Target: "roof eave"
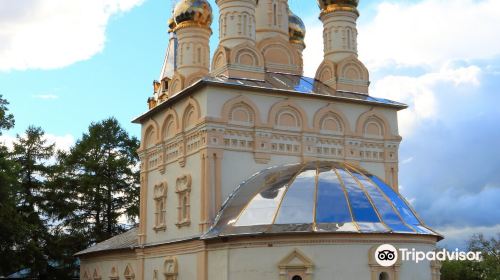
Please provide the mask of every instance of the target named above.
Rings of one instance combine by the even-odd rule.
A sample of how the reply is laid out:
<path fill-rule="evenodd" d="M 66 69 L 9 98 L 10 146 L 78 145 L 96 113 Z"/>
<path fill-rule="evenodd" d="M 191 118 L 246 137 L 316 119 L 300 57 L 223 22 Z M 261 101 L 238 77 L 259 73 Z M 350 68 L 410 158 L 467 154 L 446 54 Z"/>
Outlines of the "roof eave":
<path fill-rule="evenodd" d="M 141 124 L 151 116 L 174 103 L 178 99 L 186 95 L 191 93 L 197 89 L 210 85 L 218 86 L 227 88 L 248 89 L 255 91 L 261 91 L 298 96 L 299 97 L 311 97 L 329 100 L 337 100 L 350 103 L 367 104 L 396 109 L 398 111 L 408 108 L 408 105 L 402 103 L 394 104 L 389 104 L 371 101 L 339 96 L 325 95 L 314 93 L 309 93 L 307 94 L 292 90 L 273 88 L 262 87 L 239 84 L 211 81 L 202 79 L 194 84 L 184 89 L 177 94 L 150 110 L 144 113 L 138 117 L 132 120 L 132 123 Z M 353 94 L 359 94 L 358 92 Z"/>

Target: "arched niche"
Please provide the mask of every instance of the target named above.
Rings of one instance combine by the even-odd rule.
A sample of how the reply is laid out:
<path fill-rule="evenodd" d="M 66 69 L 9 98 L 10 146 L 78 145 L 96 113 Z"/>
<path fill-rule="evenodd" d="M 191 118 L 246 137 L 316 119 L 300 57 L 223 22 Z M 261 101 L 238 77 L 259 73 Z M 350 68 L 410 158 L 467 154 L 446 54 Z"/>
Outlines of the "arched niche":
<path fill-rule="evenodd" d="M 377 111 L 371 110 L 361 115 L 358 119 L 356 127 L 356 135 L 369 138 L 380 139 L 388 139 L 395 137 L 391 134 L 391 130 L 389 122 L 385 116 Z"/>
<path fill-rule="evenodd" d="M 235 124 L 239 125 L 252 126 L 261 126 L 260 113 L 258 108 L 253 101 L 248 98 L 243 96 L 239 96 L 228 101 L 224 104 L 222 109 L 221 116 L 223 122 Z"/>
<path fill-rule="evenodd" d="M 151 148 L 155 146 L 159 143 L 159 138 L 158 131 L 159 133 L 158 124 L 153 120 L 149 120 L 144 126 L 143 124 L 143 129 L 141 145 L 141 149 L 147 149 Z"/>
<path fill-rule="evenodd" d="M 263 55 L 266 68 L 268 71 L 277 72 L 283 72 L 283 71 L 295 74 L 300 74 L 300 62 L 301 58 L 299 53 L 296 50 L 290 43 L 289 41 L 285 40 L 280 36 L 268 38 L 262 40 L 258 43 L 257 47 L 262 54 Z"/>
<path fill-rule="evenodd" d="M 92 277 L 93 280 L 100 280 L 102 279 L 99 267 L 96 267 L 94 270 Z"/>
<path fill-rule="evenodd" d="M 255 46 L 254 46 L 246 42 L 241 44 L 240 44 L 231 49 L 230 64 L 236 64 L 248 66 L 253 67 L 264 67 L 264 58 L 260 52 L 256 51 Z"/>
<path fill-rule="evenodd" d="M 92 280 L 91 276 L 89 275 L 91 275 L 89 271 L 87 270 L 89 269 L 85 269 L 83 273 L 82 279 L 85 280 Z"/>
<path fill-rule="evenodd" d="M 162 129 L 162 140 L 165 141 L 171 139 L 176 136 L 179 131 L 179 122 L 177 113 L 174 109 L 170 109 L 166 112 L 166 116 L 163 122 Z"/>
<path fill-rule="evenodd" d="M 124 279 L 127 280 L 134 280 L 135 278 L 135 274 L 132 268 L 131 264 L 127 264 L 127 265 L 124 271 Z"/>
<path fill-rule="evenodd" d="M 111 268 L 110 275 L 109 279 L 112 280 L 119 280 L 119 275 L 118 270 L 115 265 Z"/>
<path fill-rule="evenodd" d="M 315 79 L 320 81 L 324 83 L 331 83 L 331 82 L 336 80 L 336 73 L 335 68 L 336 68 L 334 63 L 328 60 L 324 60 L 318 68 L 317 73 L 316 71 Z"/>
<path fill-rule="evenodd" d="M 353 55 L 347 58 L 346 58 L 338 63 L 337 70 L 339 77 L 347 80 L 358 81 L 362 81 L 369 82 L 369 74 L 368 70 L 364 65 L 356 56 Z"/>
<path fill-rule="evenodd" d="M 165 277 L 165 280 L 177 280 L 178 274 L 178 262 L 176 257 L 175 257 L 170 256 L 165 258 L 163 266 L 163 273 Z"/>
<path fill-rule="evenodd" d="M 268 123 L 272 126 L 279 129 L 292 130 L 308 130 L 307 122 L 307 116 L 304 110 L 299 106 L 290 101 L 285 101 L 274 104 L 270 110 Z"/>
<path fill-rule="evenodd" d="M 185 86 L 184 85 L 184 80 L 185 80 L 183 76 L 177 72 L 176 72 L 172 78 L 173 79 L 169 82 L 171 83 L 168 90 L 169 96 L 170 97 L 174 96 L 175 95 L 179 92 L 183 90 Z"/>
<path fill-rule="evenodd" d="M 217 69 L 222 69 L 227 66 L 228 62 L 228 50 L 222 45 L 218 47 L 214 54 L 212 61 L 212 71 L 213 71 Z"/>
<path fill-rule="evenodd" d="M 201 114 L 200 112 L 200 108 L 198 103 L 195 99 L 191 98 L 189 98 L 186 105 L 185 105 L 183 113 L 182 124 L 183 131 L 189 130 L 191 128 L 195 126 L 198 122 Z"/>
<path fill-rule="evenodd" d="M 341 135 L 351 135 L 352 133 L 351 126 L 347 118 L 343 112 L 337 109 L 332 105 L 328 105 L 327 107 L 323 108 L 316 113 L 314 117 L 314 128 L 316 132 L 321 133 Z"/>
<path fill-rule="evenodd" d="M 203 79 L 208 73 L 207 71 L 199 71 L 189 75 L 185 80 L 184 87 L 188 87 Z"/>

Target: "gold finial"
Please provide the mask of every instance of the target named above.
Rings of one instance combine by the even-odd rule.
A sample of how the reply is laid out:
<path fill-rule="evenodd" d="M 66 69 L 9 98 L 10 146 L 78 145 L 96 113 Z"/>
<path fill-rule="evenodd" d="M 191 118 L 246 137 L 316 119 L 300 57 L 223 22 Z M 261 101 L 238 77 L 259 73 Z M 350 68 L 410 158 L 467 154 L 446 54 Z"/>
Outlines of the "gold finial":
<path fill-rule="evenodd" d="M 358 12 L 357 8 L 359 4 L 359 0 L 317 0 L 319 6 L 322 12 L 322 14 L 325 14 L 338 11 L 344 11 L 356 13 L 358 16 L 359 14 L 359 10 Z"/>

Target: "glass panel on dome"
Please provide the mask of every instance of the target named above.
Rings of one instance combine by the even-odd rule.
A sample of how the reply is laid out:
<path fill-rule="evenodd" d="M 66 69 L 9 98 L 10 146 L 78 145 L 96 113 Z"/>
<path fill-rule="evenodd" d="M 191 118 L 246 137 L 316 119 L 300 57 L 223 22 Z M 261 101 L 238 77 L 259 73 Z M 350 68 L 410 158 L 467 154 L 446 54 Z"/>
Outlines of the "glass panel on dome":
<path fill-rule="evenodd" d="M 356 172 L 352 171 L 353 176 L 355 176 L 365 188 L 370 196 L 382 219 L 384 223 L 388 225 L 393 231 L 398 232 L 406 232 L 413 233 L 416 231 L 406 226 L 403 222 L 394 209 L 390 201 L 386 199 L 382 192 L 369 180 L 364 176 Z"/>
<path fill-rule="evenodd" d="M 235 225 L 238 226 L 245 226 L 256 225 L 271 224 L 274 218 L 277 209 L 284 193 L 286 189 L 286 184 L 281 186 L 273 187 L 262 192 L 254 197 L 242 214 Z"/>
<path fill-rule="evenodd" d="M 375 232 L 382 233 L 389 232 L 388 228 L 383 224 L 380 222 L 372 222 L 374 223 L 366 222 L 357 222 L 358 228 L 359 226 L 359 231 L 363 233 L 370 232 Z"/>
<path fill-rule="evenodd" d="M 393 203 L 395 207 L 399 212 L 402 217 L 406 223 L 412 226 L 420 233 L 426 233 L 429 231 L 424 230 L 419 227 L 421 224 L 412 211 L 408 205 L 391 187 L 386 184 L 376 176 L 370 175 L 369 177 L 389 198 Z"/>
<path fill-rule="evenodd" d="M 436 234 L 436 233 L 421 225 L 417 226 L 416 227 L 416 228 L 419 233 L 426 234 Z"/>
<path fill-rule="evenodd" d="M 315 188 L 315 182 L 316 170 L 307 170 L 298 175 L 293 182 L 284 196 L 283 201 L 280 207 L 275 224 L 305 224 L 313 222 L 313 216 Z"/>
<path fill-rule="evenodd" d="M 326 172 L 321 172 L 318 177 L 318 187 L 316 215 L 316 223 L 351 223 L 352 219 L 343 189 L 341 185 L 338 177 L 334 171 L 331 170 Z"/>
<path fill-rule="evenodd" d="M 363 191 L 352 176 L 344 170 L 338 168 L 338 170 L 347 192 L 350 204 L 355 221 L 358 222 L 379 223 L 380 221 L 372 205 Z"/>
<path fill-rule="evenodd" d="M 239 187 L 233 192 L 224 204 L 222 209 L 216 218 L 215 227 L 211 229 L 210 233 L 223 234 L 230 231 L 229 228 L 234 226 L 240 214 L 244 209 L 251 197 L 255 197 L 258 193 L 257 192 L 275 186 L 285 186 L 289 181 L 289 179 L 299 171 L 302 165 L 300 164 L 292 164 L 263 170 L 255 174 L 249 179 L 241 183 Z"/>
<path fill-rule="evenodd" d="M 312 85 L 307 81 L 301 77 L 297 77 L 298 79 L 296 84 L 295 85 L 294 89 L 297 91 L 299 91 L 305 93 L 312 93 Z"/>

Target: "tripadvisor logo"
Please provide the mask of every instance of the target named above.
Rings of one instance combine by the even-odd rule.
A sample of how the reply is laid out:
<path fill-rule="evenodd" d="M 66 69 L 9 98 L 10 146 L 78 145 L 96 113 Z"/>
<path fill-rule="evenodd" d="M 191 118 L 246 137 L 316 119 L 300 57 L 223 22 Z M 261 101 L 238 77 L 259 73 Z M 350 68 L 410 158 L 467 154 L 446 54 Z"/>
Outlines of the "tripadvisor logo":
<path fill-rule="evenodd" d="M 388 267 L 392 266 L 397 263 L 398 257 L 398 250 L 392 245 L 388 244 L 384 244 L 384 245 L 379 246 L 375 252 L 375 259 L 379 265 L 383 266 L 384 267 Z"/>
<path fill-rule="evenodd" d="M 481 252 L 464 252 L 457 249 L 454 251 L 450 251 L 443 249 L 439 251 L 419 251 L 414 248 L 410 249 L 406 248 L 402 248 L 398 249 L 392 245 L 388 244 L 383 244 L 378 247 L 375 252 L 375 260 L 380 266 L 387 267 L 393 266 L 397 262 L 399 257 L 403 261 L 411 261 L 417 263 L 417 264 L 423 261 L 443 261 L 448 260 L 452 261 L 456 260 L 465 261 L 465 260 L 472 261 L 482 261 Z"/>

